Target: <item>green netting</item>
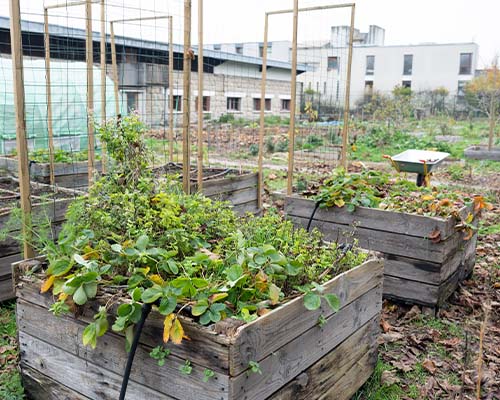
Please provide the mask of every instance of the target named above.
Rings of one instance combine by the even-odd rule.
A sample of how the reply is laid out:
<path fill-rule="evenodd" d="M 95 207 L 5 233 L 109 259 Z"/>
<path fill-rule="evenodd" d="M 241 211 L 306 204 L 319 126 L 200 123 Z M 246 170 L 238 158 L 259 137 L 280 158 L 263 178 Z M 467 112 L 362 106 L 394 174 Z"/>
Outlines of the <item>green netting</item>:
<path fill-rule="evenodd" d="M 87 83 L 87 75 L 86 64 L 82 62 L 56 61 L 51 61 L 51 85 L 54 140 L 56 148 L 61 148 L 66 150 L 86 147 L 87 139 L 87 105 L 86 101 Z M 26 115 L 26 125 L 30 148 L 35 149 L 48 148 L 46 84 L 45 62 L 41 59 L 34 59 L 24 58 L 24 76 Z M 16 136 L 15 114 L 13 100 L 13 89 L 12 60 L 7 58 L 0 58 L 0 96 L 4 98 L 0 100 L 0 153 L 4 155 L 7 149 L 4 145 L 5 141 L 15 140 Z M 97 122 L 101 117 L 101 83 L 100 68 L 94 66 L 94 115 Z M 106 110 L 108 119 L 115 116 L 115 111 L 113 83 L 109 76 L 106 80 Z"/>

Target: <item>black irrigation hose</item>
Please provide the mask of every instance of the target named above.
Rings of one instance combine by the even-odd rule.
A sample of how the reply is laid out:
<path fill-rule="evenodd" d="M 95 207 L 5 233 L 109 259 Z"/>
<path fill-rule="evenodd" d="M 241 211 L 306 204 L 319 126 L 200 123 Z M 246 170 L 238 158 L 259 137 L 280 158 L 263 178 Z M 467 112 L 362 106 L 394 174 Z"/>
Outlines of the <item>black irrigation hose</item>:
<path fill-rule="evenodd" d="M 312 222 L 317 210 L 318 210 L 320 204 L 321 203 L 317 202 L 315 203 L 315 207 L 311 216 L 308 222 L 307 229 L 308 232 L 310 232 L 310 230 Z"/>
<path fill-rule="evenodd" d="M 133 340 L 128 357 L 126 366 L 122 382 L 119 400 L 124 400 L 125 398 L 126 392 L 135 355 L 136 351 L 143 328 L 146 320 L 152 309 L 152 304 L 146 304 L 148 303 L 142 305 L 141 312 L 141 317 L 138 323 L 135 331 Z"/>

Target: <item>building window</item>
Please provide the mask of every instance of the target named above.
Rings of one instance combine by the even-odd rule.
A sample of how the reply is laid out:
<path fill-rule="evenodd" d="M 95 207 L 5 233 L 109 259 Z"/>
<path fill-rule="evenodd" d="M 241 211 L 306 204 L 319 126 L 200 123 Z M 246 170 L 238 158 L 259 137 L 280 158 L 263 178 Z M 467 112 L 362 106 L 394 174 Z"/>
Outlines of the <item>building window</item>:
<path fill-rule="evenodd" d="M 326 94 L 327 90 L 327 83 L 325 80 L 323 87 L 323 94 L 327 95 Z"/>
<path fill-rule="evenodd" d="M 405 88 L 411 89 L 412 83 L 412 82 L 408 80 L 404 80 L 403 82 L 402 80 L 402 87 Z"/>
<path fill-rule="evenodd" d="M 237 44 L 235 47 L 236 54 L 238 54 L 242 55 L 243 53 L 243 45 L 241 44 Z"/>
<path fill-rule="evenodd" d="M 291 100 L 289 99 L 282 99 L 281 102 L 281 110 L 284 111 L 290 111 Z"/>
<path fill-rule="evenodd" d="M 178 112 L 182 111 L 182 96 L 180 95 L 174 95 L 173 98 L 173 109 Z"/>
<path fill-rule="evenodd" d="M 241 98 L 237 97 L 228 97 L 227 100 L 227 110 L 230 111 L 237 111 L 237 112 L 241 111 Z"/>
<path fill-rule="evenodd" d="M 375 56 L 371 55 L 368 55 L 366 58 L 366 75 L 374 75 L 375 61 Z"/>
<path fill-rule="evenodd" d="M 221 51 L 221 44 L 215 44 L 214 47 L 214 51 Z"/>
<path fill-rule="evenodd" d="M 472 53 L 461 53 L 460 56 L 460 63 L 459 74 L 462 75 L 471 75 L 472 69 Z"/>
<path fill-rule="evenodd" d="M 261 43 L 259 46 L 259 57 L 262 58 L 263 58 L 264 51 L 264 47 Z"/>
<path fill-rule="evenodd" d="M 126 92 L 127 108 L 128 113 L 139 110 L 138 109 L 138 93 L 136 92 Z"/>
<path fill-rule="evenodd" d="M 404 55 L 404 66 L 403 75 L 412 75 L 413 65 L 413 55 Z"/>
<path fill-rule="evenodd" d="M 332 56 L 328 57 L 328 65 L 327 67 L 328 71 L 337 70 L 338 72 L 339 66 L 339 58 L 336 56 Z"/>
<path fill-rule="evenodd" d="M 336 98 L 337 102 L 339 100 L 340 92 L 340 83 L 341 82 L 337 81 L 336 86 Z"/>
<path fill-rule="evenodd" d="M 270 41 L 268 44 L 268 56 L 272 53 L 273 45 Z"/>
<path fill-rule="evenodd" d="M 373 93 L 374 82 L 372 81 L 365 81 L 365 89 L 364 91 L 365 99 L 369 99 L 372 97 Z"/>
<path fill-rule="evenodd" d="M 253 101 L 254 111 L 260 111 L 261 109 L 261 99 L 259 98 L 254 98 Z M 267 99 L 266 97 L 265 102 L 265 111 L 271 111 L 271 99 Z"/>
<path fill-rule="evenodd" d="M 460 98 L 464 98 L 465 96 L 465 88 L 468 82 L 469 81 L 458 81 L 457 94 L 458 97 Z"/>
<path fill-rule="evenodd" d="M 209 112 L 210 110 L 210 96 L 203 96 L 203 112 Z M 198 110 L 198 95 L 196 98 L 195 109 L 197 113 Z"/>

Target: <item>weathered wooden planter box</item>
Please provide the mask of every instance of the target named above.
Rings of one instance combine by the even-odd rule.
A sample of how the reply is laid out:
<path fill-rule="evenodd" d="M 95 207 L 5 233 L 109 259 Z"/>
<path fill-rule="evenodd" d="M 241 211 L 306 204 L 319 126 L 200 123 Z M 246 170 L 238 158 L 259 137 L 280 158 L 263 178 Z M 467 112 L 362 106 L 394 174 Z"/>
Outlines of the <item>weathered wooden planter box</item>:
<path fill-rule="evenodd" d="M 255 213 L 259 212 L 258 205 L 258 174 L 247 171 L 240 171 L 235 169 L 215 168 L 205 168 L 204 173 L 205 180 L 203 183 L 202 193 L 206 196 L 216 200 L 229 201 L 233 206 L 233 210 L 240 214 L 244 214 L 248 212 Z M 156 173 L 162 172 L 168 174 L 178 174 L 182 173 L 182 166 L 178 164 L 168 164 L 165 166 L 154 169 Z M 191 192 L 197 192 L 196 173 L 191 178 Z"/>
<path fill-rule="evenodd" d="M 439 307 L 457 287 L 459 282 L 471 274 L 475 261 L 477 234 L 467 241 L 463 240 L 464 233 L 455 230 L 456 221 L 453 216 L 448 219 L 429 217 L 362 207 L 358 207 L 351 213 L 344 208 L 317 209 L 310 227 L 316 227 L 331 241 L 359 240 L 359 245 L 363 248 L 384 253 L 384 297 L 395 300 L 432 307 Z M 314 201 L 297 197 L 288 197 L 285 201 L 285 211 L 296 225 L 306 227 L 313 213 L 315 206 Z M 440 240 L 437 244 L 428 237 L 437 229 L 440 233 Z M 472 209 L 465 207 L 459 213 L 465 218 Z"/>
<path fill-rule="evenodd" d="M 68 163 L 54 163 L 54 170 L 55 184 L 59 186 L 79 190 L 85 190 L 88 186 L 88 165 L 87 161 L 79 161 Z M 50 163 L 35 163 L 30 163 L 30 177 L 32 181 L 48 184 L 50 183 Z M 0 170 L 3 170 L 9 174 L 17 177 L 18 173 L 18 165 L 17 158 L 13 157 L 6 157 L 0 157 Z M 95 168 L 99 173 L 103 170 L 101 161 L 96 161 Z"/>
<path fill-rule="evenodd" d="M 17 229 L 13 228 L 8 234 L 9 238 L 0 242 L 0 301 L 8 300 L 14 297 L 11 272 L 11 264 L 22 259 L 22 252 L 18 241 L 12 237 L 20 234 Z M 64 220 L 65 214 L 68 206 L 73 199 L 80 194 L 82 194 L 68 189 L 58 189 L 59 196 L 53 200 L 49 200 L 35 194 L 31 197 L 32 205 L 32 211 L 34 215 L 41 214 L 45 215 L 51 220 L 53 232 L 57 234 Z M 11 209 L 9 207 L 0 209 L 0 228 L 5 227 L 11 216 Z M 36 193 L 39 192 L 52 192 L 53 188 L 47 185 L 36 183 L 32 183 L 32 191 Z M 17 180 L 9 178 L 0 178 L 1 182 L 8 182 L 17 187 Z M 0 197 L 10 192 L 0 188 Z M 17 190 L 10 193 L 13 196 L 19 197 Z"/>
<path fill-rule="evenodd" d="M 333 293 L 340 297 L 341 308 L 336 314 L 325 304 L 317 311 L 306 311 L 302 297 L 296 298 L 252 322 L 242 326 L 229 324 L 227 320 L 212 327 L 203 327 L 188 318 L 181 319 L 188 338 L 179 345 L 168 344 L 171 353 L 162 368 L 148 355 L 161 341 L 163 329 L 163 317 L 153 311 L 146 323 L 136 355 L 127 393 L 127 399 L 228 400 L 300 400 L 327 399 L 348 400 L 372 373 L 377 359 L 377 340 L 382 297 L 383 266 L 381 260 L 371 260 L 325 283 L 325 293 Z M 117 400 L 127 356 L 122 335 L 107 333 L 99 340 L 96 350 L 82 346 L 82 332 L 99 304 L 87 305 L 78 312 L 78 317 L 69 316 L 55 317 L 47 309 L 53 302 L 52 296 L 39 294 L 40 282 L 35 275 L 20 276 L 20 270 L 25 272 L 30 261 L 13 265 L 16 277 L 17 317 L 23 381 L 28 395 L 34 400 L 65 399 L 84 399 Z M 191 375 L 184 375 L 178 370 L 189 359 L 193 368 Z M 258 362 L 263 374 L 249 372 L 249 361 Z M 215 375 L 206 382 L 202 382 L 205 368 L 214 371 Z M 317 319 L 322 315 L 327 322 L 320 327 Z"/>
<path fill-rule="evenodd" d="M 494 147 L 489 151 L 487 146 L 471 146 L 464 150 L 464 156 L 468 158 L 480 160 L 485 160 L 500 161 L 500 147 Z"/>

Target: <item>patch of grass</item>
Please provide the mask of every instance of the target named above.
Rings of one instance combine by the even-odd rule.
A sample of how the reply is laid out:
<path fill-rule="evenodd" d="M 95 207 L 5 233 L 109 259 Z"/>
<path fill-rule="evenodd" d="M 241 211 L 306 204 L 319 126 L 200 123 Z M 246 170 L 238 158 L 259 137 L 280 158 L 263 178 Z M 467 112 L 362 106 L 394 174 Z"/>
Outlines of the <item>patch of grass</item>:
<path fill-rule="evenodd" d="M 444 336 L 448 336 L 449 335 L 462 338 L 464 335 L 462 328 L 456 324 L 436 318 L 422 315 L 420 317 L 412 322 L 415 326 L 420 327 L 425 327 L 437 330 Z"/>
<path fill-rule="evenodd" d="M 354 400 L 399 400 L 403 398 L 404 392 L 397 384 L 389 385 L 382 385 L 381 380 L 382 373 L 387 370 L 393 370 L 393 368 L 379 359 L 374 372 L 367 382 L 363 386 L 352 398 Z"/>
<path fill-rule="evenodd" d="M 17 337 L 16 323 L 14 307 L 15 303 L 8 303 L 0 305 L 0 347 L 2 351 L 0 354 L 0 365 L 2 366 L 0 370 L 0 399 L 5 400 L 19 400 L 24 399 L 24 393 L 19 372 L 17 368 L 18 354 L 16 335 Z"/>

